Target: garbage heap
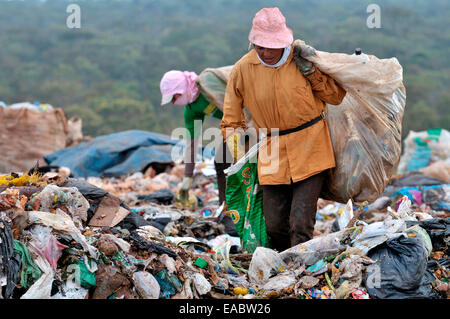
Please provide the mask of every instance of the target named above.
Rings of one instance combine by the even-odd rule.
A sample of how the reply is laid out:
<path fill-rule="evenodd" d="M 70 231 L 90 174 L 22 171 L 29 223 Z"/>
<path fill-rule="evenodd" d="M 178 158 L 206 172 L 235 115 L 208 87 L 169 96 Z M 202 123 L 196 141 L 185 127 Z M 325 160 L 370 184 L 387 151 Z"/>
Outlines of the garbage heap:
<path fill-rule="evenodd" d="M 425 298 L 448 298 L 448 270 L 450 266 L 448 257 L 449 213 L 440 206 L 419 205 L 406 194 L 387 196 L 370 205 L 342 204 L 319 200 L 315 238 L 282 252 L 259 246 L 252 254 L 242 251 L 239 238 L 227 232 L 221 221 L 223 207 L 219 206 L 214 176 L 208 174 L 208 167 L 197 167 L 193 186 L 191 207 L 187 209 L 179 205 L 177 197 L 184 166 L 177 165 L 167 172 L 145 175 L 137 173 L 125 178 L 106 178 L 73 179 L 59 173 L 25 175 L 13 174 L 0 177 L 0 273 L 1 299 L 135 299 L 140 298 L 229 299 L 284 298 L 311 299 Z M 449 187 L 444 185 L 445 199 L 449 203 Z"/>

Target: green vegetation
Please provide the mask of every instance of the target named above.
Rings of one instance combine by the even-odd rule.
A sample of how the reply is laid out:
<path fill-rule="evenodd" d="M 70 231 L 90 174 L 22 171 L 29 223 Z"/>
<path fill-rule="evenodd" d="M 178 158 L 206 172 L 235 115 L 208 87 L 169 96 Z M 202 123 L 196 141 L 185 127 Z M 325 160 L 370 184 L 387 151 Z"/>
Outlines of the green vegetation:
<path fill-rule="evenodd" d="M 170 106 L 160 107 L 159 79 L 170 69 L 189 70 L 199 73 L 205 68 L 232 64 L 247 52 L 248 42 L 247 38 L 254 14 L 263 7 L 278 6 L 286 17 L 288 26 L 293 29 L 295 38 L 301 38 L 320 50 L 352 53 L 357 46 L 365 52 L 383 58 L 397 57 L 404 69 L 404 78 L 407 90 L 407 105 L 403 132 L 405 136 L 409 130 L 422 130 L 434 127 L 450 128 L 450 95 L 448 89 L 450 85 L 450 61 L 448 57 L 450 40 L 448 25 L 450 7 L 447 0 L 377 1 L 381 8 L 381 29 L 366 28 L 367 6 L 374 1 L 342 0 L 281 0 L 275 1 L 253 0 L 183 0 L 75 1 L 81 7 L 81 29 L 70 29 L 66 26 L 67 6 L 74 1 L 48 0 L 9 1 L 0 0 L 0 99 L 8 104 L 25 101 L 38 101 L 64 108 L 70 116 L 82 116 L 84 133 L 94 136 L 135 128 L 169 134 L 173 128 L 183 125 L 182 107 Z"/>

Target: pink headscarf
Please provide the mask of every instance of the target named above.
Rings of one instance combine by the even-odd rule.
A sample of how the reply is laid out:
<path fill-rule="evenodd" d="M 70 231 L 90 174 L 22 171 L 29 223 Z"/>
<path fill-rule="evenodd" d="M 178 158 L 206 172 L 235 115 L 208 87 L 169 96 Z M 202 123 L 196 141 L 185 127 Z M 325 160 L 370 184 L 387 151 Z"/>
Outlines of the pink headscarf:
<path fill-rule="evenodd" d="M 174 94 L 182 94 L 173 104 L 183 106 L 193 102 L 198 98 L 199 90 L 196 81 L 198 78 L 197 74 L 193 72 L 172 70 L 173 71 L 166 72 L 162 78 L 160 84 L 160 89 L 162 96 L 161 106 L 168 103 L 172 100 Z"/>

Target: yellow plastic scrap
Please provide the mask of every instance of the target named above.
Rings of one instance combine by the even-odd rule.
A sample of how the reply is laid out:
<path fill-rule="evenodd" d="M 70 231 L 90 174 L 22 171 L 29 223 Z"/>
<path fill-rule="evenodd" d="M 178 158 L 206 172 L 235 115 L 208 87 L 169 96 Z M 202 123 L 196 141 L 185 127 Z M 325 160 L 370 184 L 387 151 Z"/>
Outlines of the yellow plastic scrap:
<path fill-rule="evenodd" d="M 244 287 L 235 287 L 233 290 L 234 294 L 237 295 L 244 295 L 248 294 L 248 289 Z"/>
<path fill-rule="evenodd" d="M 42 184 L 41 177 L 39 174 L 33 173 L 32 175 L 24 174 L 18 177 L 17 177 L 10 175 L 6 175 L 0 176 L 0 185 L 5 185 L 9 186 L 10 185 L 17 186 L 38 185 Z"/>
<path fill-rule="evenodd" d="M 16 177 L 12 175 L 4 175 L 0 176 L 0 185 L 15 186 L 23 186 L 32 185 L 41 186 L 45 186 L 46 184 L 42 179 L 41 181 L 41 177 L 42 176 L 37 173 L 33 173 L 32 175 L 24 174 L 18 177 Z"/>

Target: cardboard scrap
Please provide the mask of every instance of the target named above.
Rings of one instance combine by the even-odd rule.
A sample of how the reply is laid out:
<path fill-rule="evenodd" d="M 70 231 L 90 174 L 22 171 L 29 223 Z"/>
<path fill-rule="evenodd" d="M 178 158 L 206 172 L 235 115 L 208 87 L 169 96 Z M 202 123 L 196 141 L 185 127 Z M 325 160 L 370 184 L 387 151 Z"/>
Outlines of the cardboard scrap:
<path fill-rule="evenodd" d="M 126 209 L 120 206 L 119 200 L 113 197 L 105 196 L 101 201 L 94 213 L 94 215 L 89 222 L 89 226 L 98 227 L 114 227 L 124 219 L 130 212 Z"/>

